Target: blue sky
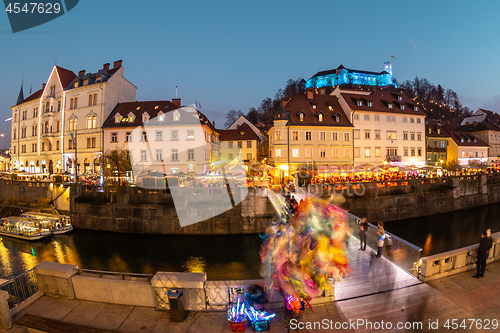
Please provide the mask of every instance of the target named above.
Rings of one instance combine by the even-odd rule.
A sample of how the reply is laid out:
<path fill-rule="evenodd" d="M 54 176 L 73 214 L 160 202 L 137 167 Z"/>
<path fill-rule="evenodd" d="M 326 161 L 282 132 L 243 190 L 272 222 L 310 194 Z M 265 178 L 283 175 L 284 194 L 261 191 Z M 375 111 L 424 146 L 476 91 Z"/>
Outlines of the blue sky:
<path fill-rule="evenodd" d="M 231 109 L 246 111 L 251 107 L 257 107 L 263 98 L 273 97 L 277 90 L 284 87 L 288 79 L 308 78 L 319 71 L 338 67 L 340 63 L 349 68 L 372 71 L 382 71 L 384 62 L 392 60 L 394 76 L 400 81 L 421 77 L 457 92 L 463 104 L 473 109 L 484 108 L 500 112 L 500 94 L 498 82 L 500 71 L 498 56 L 500 52 L 499 25 L 500 1 L 480 3 L 451 1 L 317 1 L 310 3 L 300 1 L 153 1 L 126 2 L 118 0 L 82 0 L 72 11 L 50 22 L 23 32 L 12 34 L 6 13 L 0 13 L 0 133 L 7 133 L 6 138 L 0 138 L 0 148 L 9 147 L 10 123 L 3 121 L 11 116 L 10 107 L 15 104 L 23 75 L 26 98 L 32 81 L 34 92 L 46 81 L 56 60 L 58 65 L 76 73 L 80 70 L 97 71 L 105 63 L 121 59 L 125 68 L 124 76 L 137 86 L 136 100 L 174 99 L 176 85 L 183 104 L 201 103 L 201 111 L 216 122 L 217 127 L 222 127 L 225 114 Z"/>

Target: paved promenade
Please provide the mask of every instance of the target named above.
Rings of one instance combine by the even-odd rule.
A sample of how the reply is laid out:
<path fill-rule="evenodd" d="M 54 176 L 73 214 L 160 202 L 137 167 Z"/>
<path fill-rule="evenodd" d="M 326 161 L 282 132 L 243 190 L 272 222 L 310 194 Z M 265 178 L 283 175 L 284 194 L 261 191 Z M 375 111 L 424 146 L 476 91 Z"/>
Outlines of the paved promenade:
<path fill-rule="evenodd" d="M 481 319 L 483 326 L 487 319 L 500 319 L 500 263 L 488 264 L 484 279 L 471 278 L 474 272 L 468 272 L 426 284 L 422 283 L 382 258 L 373 258 L 371 251 L 358 251 L 358 244 L 355 239 L 350 245 L 347 254 L 353 271 L 345 281 L 336 283 L 336 303 L 312 306 L 314 311 L 307 309 L 303 316 L 296 322 L 288 322 L 282 309 L 276 311 L 277 317 L 272 320 L 270 332 L 449 332 L 458 330 L 448 329 L 443 326 L 448 319 L 457 319 L 459 324 L 465 319 Z M 178 323 L 172 322 L 168 312 L 159 312 L 151 308 L 118 305 L 77 300 L 68 300 L 44 296 L 14 317 L 18 319 L 25 313 L 46 317 L 52 319 L 91 327 L 128 332 L 158 333 L 163 332 L 176 333 L 205 333 L 230 332 L 231 330 L 223 312 L 191 312 L 185 321 Z M 500 332 L 498 329 L 478 329 L 468 320 L 466 332 Z M 12 330 L 4 332 L 27 333 L 26 328 L 16 325 Z M 411 329 L 397 329 L 398 323 L 415 326 Z M 326 323 L 334 329 L 319 329 L 317 325 Z M 306 329 L 307 322 L 313 325 L 316 321 L 316 328 Z M 349 324 L 360 323 L 357 327 Z M 429 321 L 434 325 L 429 329 Z"/>

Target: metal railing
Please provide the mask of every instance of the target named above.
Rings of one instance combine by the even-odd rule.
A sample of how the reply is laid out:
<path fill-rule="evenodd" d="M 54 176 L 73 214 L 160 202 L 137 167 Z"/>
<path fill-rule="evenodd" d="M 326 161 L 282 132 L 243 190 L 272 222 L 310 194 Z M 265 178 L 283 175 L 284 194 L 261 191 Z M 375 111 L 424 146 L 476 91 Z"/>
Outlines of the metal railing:
<path fill-rule="evenodd" d="M 34 270 L 35 269 L 31 269 L 0 285 L 0 289 L 8 292 L 10 296 L 8 300 L 9 308 L 11 309 L 17 306 L 32 296 L 39 291 L 39 287 Z"/>
<path fill-rule="evenodd" d="M 102 278 L 113 279 L 127 280 L 136 281 L 151 281 L 155 274 L 132 273 L 122 272 L 104 271 L 87 269 L 77 269 L 78 275 L 85 276 Z"/>

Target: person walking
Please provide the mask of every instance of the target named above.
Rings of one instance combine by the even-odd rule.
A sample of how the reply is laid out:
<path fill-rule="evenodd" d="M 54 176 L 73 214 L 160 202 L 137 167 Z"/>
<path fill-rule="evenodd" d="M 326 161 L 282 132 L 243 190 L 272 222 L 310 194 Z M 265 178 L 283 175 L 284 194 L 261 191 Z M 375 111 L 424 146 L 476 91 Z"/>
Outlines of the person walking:
<path fill-rule="evenodd" d="M 366 249 L 366 240 L 367 236 L 368 228 L 367 218 L 365 216 L 359 224 L 359 232 L 360 246 L 359 250 L 365 251 Z"/>
<path fill-rule="evenodd" d="M 385 233 L 384 226 L 383 228 L 384 224 L 382 221 L 378 222 L 377 239 L 377 247 L 378 249 L 376 257 L 375 255 L 376 258 L 380 258 L 382 255 L 382 251 L 384 243 Z"/>
<path fill-rule="evenodd" d="M 486 232 L 482 232 L 481 239 L 479 246 L 477 250 L 477 261 L 476 263 L 477 271 L 475 276 L 472 277 L 476 278 L 479 278 L 484 276 L 485 271 L 488 248 L 490 244 L 490 239 L 486 236 Z"/>

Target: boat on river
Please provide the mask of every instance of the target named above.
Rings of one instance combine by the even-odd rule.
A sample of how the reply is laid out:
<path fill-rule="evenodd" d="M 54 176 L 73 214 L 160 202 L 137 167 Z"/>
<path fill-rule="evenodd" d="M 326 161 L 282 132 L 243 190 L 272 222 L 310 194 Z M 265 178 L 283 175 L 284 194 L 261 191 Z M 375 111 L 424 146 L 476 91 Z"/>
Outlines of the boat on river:
<path fill-rule="evenodd" d="M 38 240 L 51 235 L 50 230 L 43 228 L 39 222 L 35 220 L 25 217 L 9 216 L 11 217 L 5 217 L 0 219 L 0 235 L 25 240 Z"/>
<path fill-rule="evenodd" d="M 20 217 L 28 218 L 36 221 L 40 224 L 42 228 L 47 229 L 54 235 L 63 234 L 69 232 L 73 230 L 70 217 L 65 215 L 52 214 L 37 212 L 25 212 L 20 214 Z"/>

